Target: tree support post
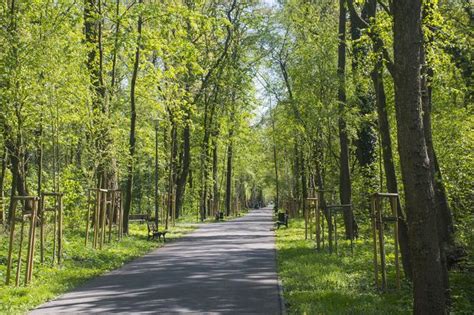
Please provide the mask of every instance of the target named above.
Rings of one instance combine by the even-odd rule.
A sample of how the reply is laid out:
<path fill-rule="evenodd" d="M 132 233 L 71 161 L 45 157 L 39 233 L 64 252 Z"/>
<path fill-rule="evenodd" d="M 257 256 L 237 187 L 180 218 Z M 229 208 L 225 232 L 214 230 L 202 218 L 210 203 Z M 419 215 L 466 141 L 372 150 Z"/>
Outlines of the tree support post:
<path fill-rule="evenodd" d="M 15 224 L 20 221 L 21 225 L 19 244 L 17 265 L 15 286 L 19 286 L 20 280 L 24 232 L 25 224 L 29 223 L 28 246 L 27 250 L 26 265 L 24 283 L 26 285 L 31 281 L 32 277 L 34 258 L 36 227 L 36 222 L 38 209 L 39 197 L 35 196 L 13 196 L 13 204 L 10 222 L 10 234 L 8 256 L 7 261 L 6 284 L 10 283 L 12 265 L 13 261 L 12 257 L 13 253 Z M 18 202 L 22 203 L 21 212 L 18 216 L 17 209 Z"/>
<path fill-rule="evenodd" d="M 389 224 L 394 224 L 394 247 L 395 257 L 396 279 L 396 288 L 400 290 L 400 276 L 399 253 L 398 228 L 398 199 L 399 197 L 397 193 L 379 193 L 372 194 L 371 203 L 372 231 L 373 238 L 374 266 L 375 286 L 382 291 L 386 291 L 388 287 L 387 283 L 386 258 L 384 227 Z M 383 199 L 388 199 L 390 204 L 391 212 L 391 216 L 384 215 L 383 210 Z M 379 283 L 379 272 L 381 275 L 381 280 Z M 380 260 L 380 269 L 379 266 L 379 258 Z"/>

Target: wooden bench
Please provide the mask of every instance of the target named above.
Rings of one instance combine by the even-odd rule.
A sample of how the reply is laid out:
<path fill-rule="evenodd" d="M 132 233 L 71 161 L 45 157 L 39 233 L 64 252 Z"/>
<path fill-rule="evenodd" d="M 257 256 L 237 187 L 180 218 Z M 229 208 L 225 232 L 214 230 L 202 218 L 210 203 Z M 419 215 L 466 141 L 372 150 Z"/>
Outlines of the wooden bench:
<path fill-rule="evenodd" d="M 148 220 L 147 223 L 148 235 L 147 240 L 153 240 L 157 237 L 160 241 L 162 236 L 163 237 L 163 241 L 166 242 L 166 235 L 168 231 L 164 230 L 165 231 L 159 231 L 157 227 L 155 222 L 153 221 Z"/>
<path fill-rule="evenodd" d="M 284 225 L 287 229 L 288 227 L 288 221 L 289 217 L 287 213 L 278 213 L 277 223 L 276 221 L 277 228 L 280 228 L 281 225 Z"/>

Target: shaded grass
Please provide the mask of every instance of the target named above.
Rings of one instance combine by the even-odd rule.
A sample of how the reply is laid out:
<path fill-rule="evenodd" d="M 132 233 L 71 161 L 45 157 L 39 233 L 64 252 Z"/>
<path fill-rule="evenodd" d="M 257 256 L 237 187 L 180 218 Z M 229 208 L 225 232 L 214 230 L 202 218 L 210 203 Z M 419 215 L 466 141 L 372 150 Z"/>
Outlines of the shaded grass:
<path fill-rule="evenodd" d="M 355 245 L 354 255 L 350 255 L 350 246 L 344 241 L 339 243 L 339 254 L 330 254 L 324 250 L 317 252 L 313 240 L 304 240 L 304 221 L 300 219 L 291 219 L 289 228 L 280 228 L 277 232 L 277 249 L 278 271 L 283 284 L 284 299 L 290 314 L 412 314 L 412 301 L 410 284 L 404 281 L 400 291 L 392 289 L 386 293 L 380 294 L 374 287 L 372 242 L 365 240 L 358 240 Z M 452 271 L 450 275 L 453 303 L 452 311 L 456 314 L 474 314 L 474 276 L 472 272 Z M 395 288 L 395 274 L 393 251 L 393 247 L 389 242 L 387 250 L 388 285 Z"/>
<path fill-rule="evenodd" d="M 153 249 L 164 245 L 160 242 L 146 240 L 146 224 L 130 224 L 130 236 L 124 236 L 123 240 L 105 245 L 103 250 L 95 250 L 84 246 L 84 231 L 66 232 L 64 236 L 64 259 L 61 266 L 51 266 L 50 259 L 52 255 L 51 251 L 46 251 L 47 262 L 40 264 L 38 245 L 36 252 L 33 279 L 31 284 L 26 287 L 5 286 L 6 267 L 8 244 L 8 235 L 4 232 L 0 233 L 0 313 L 20 314 L 58 296 L 92 278 L 122 266 L 123 264 L 143 255 Z M 174 227 L 170 227 L 167 239 L 173 240 L 196 228 L 190 225 L 181 224 Z M 12 280 L 14 284 L 14 271 Z M 14 266 L 16 271 L 16 262 Z"/>

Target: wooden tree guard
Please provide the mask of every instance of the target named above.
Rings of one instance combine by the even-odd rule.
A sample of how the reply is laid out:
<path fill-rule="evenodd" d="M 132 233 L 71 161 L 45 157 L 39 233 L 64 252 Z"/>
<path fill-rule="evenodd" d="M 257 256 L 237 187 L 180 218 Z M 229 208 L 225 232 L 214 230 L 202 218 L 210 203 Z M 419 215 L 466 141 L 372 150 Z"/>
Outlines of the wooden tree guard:
<path fill-rule="evenodd" d="M 398 199 L 399 197 L 397 193 L 376 193 L 372 195 L 371 202 L 371 210 L 373 237 L 374 267 L 375 283 L 377 288 L 383 291 L 387 290 L 386 263 L 386 256 L 384 236 L 384 224 L 394 224 L 395 267 L 396 269 L 396 285 L 397 289 L 400 289 L 400 276 L 399 253 L 398 228 Z M 383 211 L 382 202 L 384 198 L 389 200 L 392 213 L 392 216 L 384 216 Z M 379 281 L 379 271 L 378 256 L 380 256 L 380 262 L 381 284 Z"/>
<path fill-rule="evenodd" d="M 36 196 L 15 196 L 12 201 L 13 203 L 10 225 L 10 232 L 8 256 L 7 261 L 6 284 L 10 283 L 12 263 L 13 263 L 12 259 L 14 242 L 14 237 L 15 225 L 17 222 L 21 223 L 20 239 L 19 242 L 18 256 L 15 285 L 19 287 L 20 279 L 21 267 L 23 244 L 25 223 L 29 223 L 28 248 L 27 252 L 25 276 L 24 282 L 26 286 L 31 281 L 34 261 L 35 237 L 35 232 L 39 198 Z M 17 213 L 17 207 L 19 200 L 22 204 L 20 216 Z M 27 203 L 31 209 L 27 209 L 26 205 Z"/>
<path fill-rule="evenodd" d="M 123 236 L 123 218 L 122 195 L 121 190 L 113 190 L 92 188 L 88 190 L 88 204 L 86 222 L 86 235 L 85 244 L 87 247 L 90 231 L 90 226 L 93 226 L 92 240 L 93 248 L 97 248 L 102 249 L 106 237 L 107 229 L 108 227 L 108 241 L 112 242 L 112 232 L 113 222 L 117 221 L 117 239 L 120 240 Z"/>
<path fill-rule="evenodd" d="M 63 194 L 54 192 L 41 192 L 40 203 L 38 214 L 40 225 L 40 255 L 41 263 L 44 263 L 44 257 L 45 237 L 44 228 L 46 225 L 48 212 L 53 214 L 53 252 L 52 259 L 53 265 L 57 258 L 57 263 L 60 264 L 62 257 L 62 246 L 63 224 L 62 225 L 63 217 L 63 205 L 62 200 Z M 48 199 L 52 199 L 52 205 L 48 204 Z"/>
<path fill-rule="evenodd" d="M 343 215 L 345 210 L 345 209 L 350 208 L 353 206 L 350 204 L 342 204 L 340 205 L 328 205 L 327 207 L 329 219 L 330 222 L 333 222 L 334 232 L 333 234 L 334 248 L 335 253 L 338 254 L 338 247 L 337 226 L 337 216 L 339 215 Z M 329 243 L 329 249 L 332 254 L 333 251 L 332 240 L 330 240 Z M 351 254 L 353 254 L 353 242 L 352 237 L 350 240 Z"/>

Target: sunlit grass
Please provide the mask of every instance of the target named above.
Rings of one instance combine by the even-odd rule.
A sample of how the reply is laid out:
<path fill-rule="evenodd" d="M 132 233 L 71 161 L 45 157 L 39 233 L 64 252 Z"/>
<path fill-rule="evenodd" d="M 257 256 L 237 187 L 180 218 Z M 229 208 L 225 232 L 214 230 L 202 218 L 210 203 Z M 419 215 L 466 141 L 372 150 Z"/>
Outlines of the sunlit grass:
<path fill-rule="evenodd" d="M 326 249 L 316 253 L 314 240 L 304 240 L 304 224 L 302 220 L 292 219 L 288 229 L 280 228 L 277 232 L 278 266 L 284 289 L 284 295 L 288 308 L 289 313 L 297 314 L 411 314 L 411 300 L 407 284 L 403 284 L 402 290 L 398 291 L 392 290 L 384 294 L 379 294 L 374 288 L 373 283 L 372 254 L 370 243 L 360 240 L 355 245 L 354 255 L 350 255 L 350 246 L 344 241 L 339 241 L 339 254 L 329 254 Z M 395 282 L 391 276 L 388 283 L 394 288 Z"/>

